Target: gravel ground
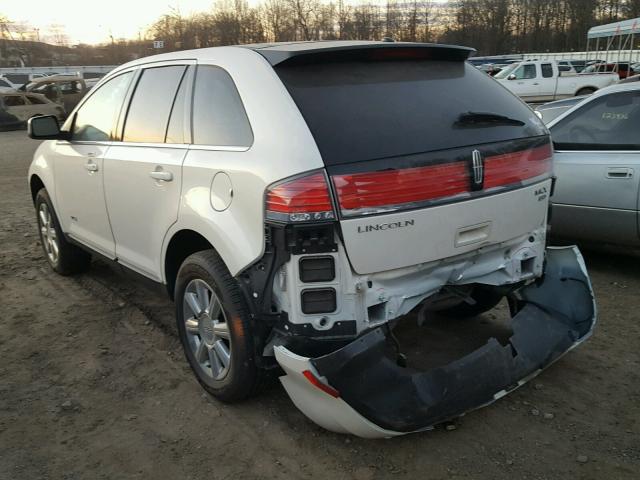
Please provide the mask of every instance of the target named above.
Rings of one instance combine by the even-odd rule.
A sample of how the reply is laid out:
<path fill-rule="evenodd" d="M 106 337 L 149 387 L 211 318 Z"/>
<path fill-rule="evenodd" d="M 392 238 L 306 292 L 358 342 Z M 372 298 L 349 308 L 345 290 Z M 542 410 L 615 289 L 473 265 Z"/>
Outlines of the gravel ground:
<path fill-rule="evenodd" d="M 97 261 L 89 273 L 65 279 L 49 270 L 40 248 L 25 174 L 37 144 L 20 131 L 0 133 L 0 307 L 3 314 L 0 341 L 0 479 L 172 478 L 321 478 L 344 479 L 419 478 L 619 479 L 638 478 L 640 466 L 640 301 L 640 259 L 585 252 L 599 306 L 599 323 L 594 337 L 525 386 L 492 405 L 462 417 L 451 427 L 389 440 L 370 441 L 333 434 L 320 429 L 298 412 L 277 382 L 261 396 L 238 405 L 224 405 L 204 394 L 188 369 L 173 324 L 173 306 L 167 298 L 133 282 L 112 267 Z M 411 355 L 445 351 L 443 339 L 461 351 L 504 326 L 504 306 L 477 319 L 454 323 L 438 320 L 419 330 L 410 317 L 399 328 Z"/>

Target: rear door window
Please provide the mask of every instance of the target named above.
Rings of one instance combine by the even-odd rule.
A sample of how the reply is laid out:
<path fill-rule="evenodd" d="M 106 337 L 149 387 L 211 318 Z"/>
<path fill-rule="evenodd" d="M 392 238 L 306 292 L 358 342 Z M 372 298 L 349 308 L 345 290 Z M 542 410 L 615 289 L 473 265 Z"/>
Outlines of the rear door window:
<path fill-rule="evenodd" d="M 563 150 L 640 150 L 640 144 L 639 128 L 640 122 L 640 91 L 632 91 L 610 94 L 596 99 L 586 104 L 552 127 L 551 131 L 553 140 L 557 148 Z"/>
<path fill-rule="evenodd" d="M 133 142 L 164 143 L 169 117 L 180 82 L 186 69 L 185 65 L 171 65 L 173 66 L 156 67 L 143 70 L 130 103 L 124 129 L 123 141 Z"/>
<path fill-rule="evenodd" d="M 197 68 L 193 105 L 193 143 L 201 145 L 249 147 L 253 142 L 253 135 L 250 124 L 241 99 L 232 78 L 226 71 L 218 67 L 209 65 L 202 65 Z"/>
<path fill-rule="evenodd" d="M 545 78 L 549 78 L 553 77 L 553 68 L 551 64 L 541 64 L 541 69 L 542 77 Z"/>
<path fill-rule="evenodd" d="M 171 111 L 165 142 L 177 144 L 188 143 L 191 141 L 185 135 L 185 111 L 189 84 L 192 83 L 192 73 L 189 71 L 194 67 L 189 67 L 182 78 L 179 89 L 176 95 Z"/>
<path fill-rule="evenodd" d="M 391 164 L 395 157 L 479 144 L 523 138 L 546 134 L 546 129 L 537 116 L 522 102 L 499 85 L 490 77 L 466 62 L 440 61 L 356 61 L 276 66 L 275 70 L 293 98 L 311 130 L 326 165 L 335 165 L 368 160 L 388 158 Z M 516 122 L 473 123 L 461 124 L 460 119 L 471 112 L 496 113 Z"/>

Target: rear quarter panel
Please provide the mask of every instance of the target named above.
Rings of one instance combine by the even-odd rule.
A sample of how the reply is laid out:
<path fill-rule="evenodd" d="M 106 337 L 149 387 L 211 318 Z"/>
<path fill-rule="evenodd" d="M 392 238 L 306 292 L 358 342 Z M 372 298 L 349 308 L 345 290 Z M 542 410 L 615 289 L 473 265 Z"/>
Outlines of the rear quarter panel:
<path fill-rule="evenodd" d="M 264 249 L 264 195 L 267 186 L 292 175 L 324 167 L 315 142 L 297 107 L 272 68 L 262 56 L 251 50 L 230 47 L 207 51 L 207 57 L 199 59 L 199 64 L 211 64 L 225 69 L 232 77 L 242 100 L 253 131 L 253 144 L 248 148 L 232 148 L 205 146 L 192 146 L 187 154 L 183 167 L 183 186 L 178 220 L 166 235 L 163 250 L 163 259 L 170 239 L 177 232 L 184 229 L 194 230 L 207 238 L 221 256 L 233 276 L 262 256 Z M 219 172 L 225 172 L 231 180 L 233 193 L 231 204 L 223 211 L 215 211 L 210 200 L 210 189 L 214 176 Z"/>

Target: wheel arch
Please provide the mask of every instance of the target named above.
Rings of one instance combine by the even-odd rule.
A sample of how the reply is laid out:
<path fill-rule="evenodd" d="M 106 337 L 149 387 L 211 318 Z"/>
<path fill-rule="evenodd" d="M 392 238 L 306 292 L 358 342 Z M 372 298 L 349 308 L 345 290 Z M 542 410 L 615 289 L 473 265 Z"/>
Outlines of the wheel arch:
<path fill-rule="evenodd" d="M 40 144 L 35 153 L 29 169 L 27 177 L 32 198 L 34 202 L 38 191 L 42 188 L 46 189 L 55 209 L 57 210 L 53 163 L 47 158 L 52 154 L 49 141 L 45 141 Z"/>
<path fill-rule="evenodd" d="M 194 230 L 185 228 L 177 231 L 171 237 L 167 244 L 164 256 L 164 274 L 166 286 L 169 297 L 173 300 L 176 280 L 180 266 L 187 257 L 197 252 L 205 250 L 213 250 L 217 252 L 215 248 L 206 237 Z"/>
<path fill-rule="evenodd" d="M 35 201 L 37 194 L 42 188 L 46 188 L 45 184 L 38 174 L 32 174 L 29 179 L 29 183 L 32 200 L 35 205 Z"/>
<path fill-rule="evenodd" d="M 581 86 L 575 93 L 574 96 L 578 96 L 585 90 L 591 90 L 591 93 L 594 93 L 599 90 L 599 88 L 595 86 L 589 85 L 585 86 Z"/>

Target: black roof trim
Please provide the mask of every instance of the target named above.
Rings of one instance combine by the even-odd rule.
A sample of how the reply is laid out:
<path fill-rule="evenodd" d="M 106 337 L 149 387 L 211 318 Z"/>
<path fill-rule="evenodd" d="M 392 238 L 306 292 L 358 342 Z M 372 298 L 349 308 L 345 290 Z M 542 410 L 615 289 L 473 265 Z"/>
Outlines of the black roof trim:
<path fill-rule="evenodd" d="M 464 61 L 476 51 L 472 48 L 452 45 L 402 42 L 362 42 L 340 41 L 319 41 L 315 42 L 296 42 L 265 44 L 247 45 L 242 47 L 251 49 L 261 54 L 272 66 L 347 61 L 411 60 L 429 60 Z"/>

